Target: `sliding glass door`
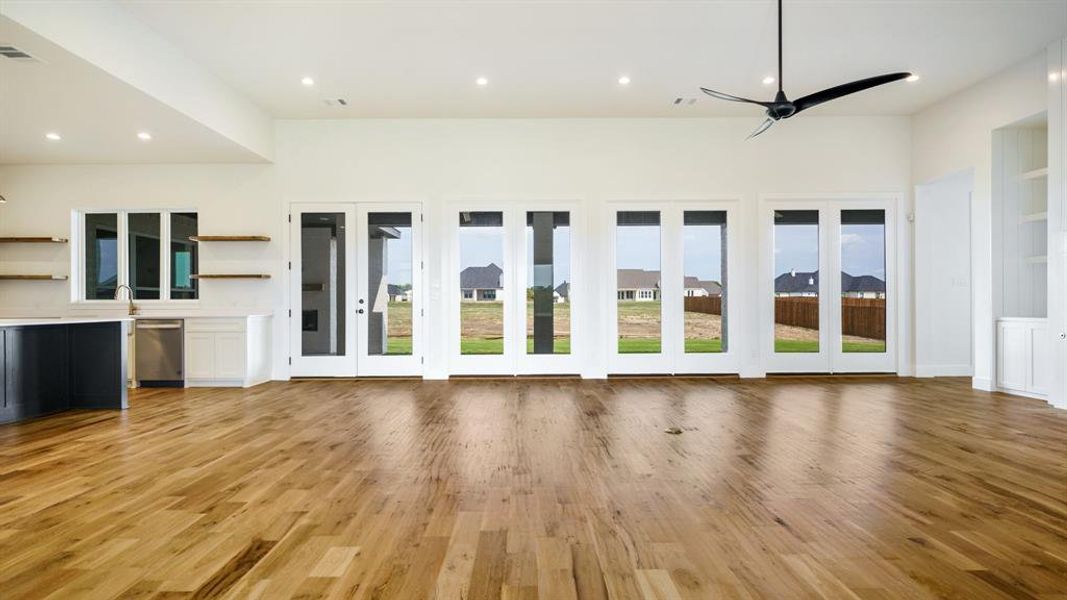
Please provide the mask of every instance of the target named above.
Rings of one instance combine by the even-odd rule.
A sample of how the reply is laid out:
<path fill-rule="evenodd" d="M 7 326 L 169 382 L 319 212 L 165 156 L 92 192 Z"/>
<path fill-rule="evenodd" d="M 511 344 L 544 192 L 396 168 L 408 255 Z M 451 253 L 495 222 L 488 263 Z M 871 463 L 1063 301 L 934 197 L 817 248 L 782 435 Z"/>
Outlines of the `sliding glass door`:
<path fill-rule="evenodd" d="M 762 281 L 763 349 L 767 371 L 775 372 L 891 372 L 896 370 L 893 328 L 893 273 L 887 258 L 892 256 L 891 206 L 888 202 L 853 200 L 819 201 L 790 200 L 765 203 L 762 226 L 765 262 Z"/>
<path fill-rule="evenodd" d="M 736 372 L 736 352 L 731 352 L 728 323 L 735 306 L 728 301 L 728 278 L 733 238 L 727 233 L 734 203 L 662 202 L 645 204 L 619 203 L 610 211 L 612 269 L 605 303 L 613 308 L 610 329 L 609 373 L 713 373 Z"/>

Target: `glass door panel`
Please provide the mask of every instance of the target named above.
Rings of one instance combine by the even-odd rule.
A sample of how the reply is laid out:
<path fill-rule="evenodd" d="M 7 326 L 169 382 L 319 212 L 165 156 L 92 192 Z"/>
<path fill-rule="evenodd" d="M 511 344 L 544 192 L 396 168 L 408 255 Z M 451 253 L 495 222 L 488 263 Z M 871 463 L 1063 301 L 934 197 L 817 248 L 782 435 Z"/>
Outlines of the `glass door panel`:
<path fill-rule="evenodd" d="M 526 325 L 526 353 L 540 355 L 571 354 L 571 305 L 570 301 L 571 275 L 571 229 L 569 212 L 538 211 L 526 213 L 525 235 L 527 263 L 525 303 Z"/>
<path fill-rule="evenodd" d="M 841 351 L 847 353 L 861 352 L 886 353 L 886 303 L 885 210 L 842 210 L 840 231 L 841 277 L 840 301 L 841 317 Z"/>
<path fill-rule="evenodd" d="M 818 353 L 820 349 L 820 243 L 819 210 L 777 210 L 774 214 L 773 249 L 774 263 L 774 353 Z"/>
<path fill-rule="evenodd" d="M 726 281 L 727 265 L 726 211 L 684 211 L 683 216 L 683 265 L 684 271 L 683 290 L 684 352 L 688 354 L 719 353 L 727 351 L 727 322 Z"/>
<path fill-rule="evenodd" d="M 293 352 L 292 375 L 325 376 L 355 375 L 354 329 L 352 315 L 354 284 L 352 280 L 354 244 L 352 228 L 354 221 L 352 208 L 328 206 L 294 208 L 292 216 L 292 331 Z"/>
<path fill-rule="evenodd" d="M 661 244 L 660 211 L 618 211 L 616 221 L 615 249 L 617 348 L 618 354 L 660 354 L 662 350 Z"/>
<path fill-rule="evenodd" d="M 505 239 L 503 212 L 461 212 L 459 216 L 459 292 L 460 296 L 459 325 L 459 355 L 503 355 L 505 347 L 505 301 L 506 296 L 504 267 Z"/>
<path fill-rule="evenodd" d="M 404 205 L 382 205 L 383 211 L 375 210 L 379 205 L 359 207 L 359 244 L 360 276 L 356 314 L 359 319 L 358 330 L 360 348 L 358 365 L 360 375 L 408 375 L 421 373 L 421 351 L 418 341 L 418 334 L 421 330 L 422 295 L 421 284 L 421 251 L 418 210 L 396 211 Z"/>

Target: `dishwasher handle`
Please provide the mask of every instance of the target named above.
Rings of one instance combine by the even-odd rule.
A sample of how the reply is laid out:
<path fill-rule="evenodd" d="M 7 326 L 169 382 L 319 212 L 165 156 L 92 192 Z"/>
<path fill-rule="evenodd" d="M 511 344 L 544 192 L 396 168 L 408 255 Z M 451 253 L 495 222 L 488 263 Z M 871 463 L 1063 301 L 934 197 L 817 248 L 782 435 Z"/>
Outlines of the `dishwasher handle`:
<path fill-rule="evenodd" d="M 169 323 L 139 323 L 135 326 L 139 330 L 172 330 L 181 329 L 183 325 L 179 322 Z"/>

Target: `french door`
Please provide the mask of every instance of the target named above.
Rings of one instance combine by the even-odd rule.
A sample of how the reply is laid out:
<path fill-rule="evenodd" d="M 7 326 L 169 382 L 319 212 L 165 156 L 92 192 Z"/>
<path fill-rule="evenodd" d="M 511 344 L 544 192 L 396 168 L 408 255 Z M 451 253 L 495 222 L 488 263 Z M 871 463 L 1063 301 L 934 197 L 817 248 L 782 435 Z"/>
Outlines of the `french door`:
<path fill-rule="evenodd" d="M 824 201 L 785 200 L 764 202 L 761 218 L 762 255 L 761 298 L 762 348 L 767 372 L 896 372 L 895 325 L 895 264 L 893 206 L 889 201 L 842 200 Z"/>
<path fill-rule="evenodd" d="M 451 231 L 449 269 L 450 373 L 458 375 L 487 374 L 578 374 L 581 370 L 579 358 L 584 350 L 575 325 L 582 299 L 582 278 L 575 245 L 582 227 L 577 203 L 534 203 L 525 207 L 479 203 L 459 205 L 447 211 Z"/>
<path fill-rule="evenodd" d="M 422 317 L 423 311 L 421 209 L 418 204 L 337 204 L 292 204 L 290 218 L 291 372 L 293 376 L 340 376 L 417 375 L 422 373 Z"/>
<path fill-rule="evenodd" d="M 656 203 L 616 203 L 609 209 L 610 265 L 602 301 L 610 313 L 608 348 L 609 373 L 736 373 L 738 352 L 731 340 L 729 323 L 740 321 L 741 307 L 729 292 L 728 277 L 737 271 L 733 268 L 737 236 L 728 233 L 735 216 L 735 202 L 660 202 Z"/>

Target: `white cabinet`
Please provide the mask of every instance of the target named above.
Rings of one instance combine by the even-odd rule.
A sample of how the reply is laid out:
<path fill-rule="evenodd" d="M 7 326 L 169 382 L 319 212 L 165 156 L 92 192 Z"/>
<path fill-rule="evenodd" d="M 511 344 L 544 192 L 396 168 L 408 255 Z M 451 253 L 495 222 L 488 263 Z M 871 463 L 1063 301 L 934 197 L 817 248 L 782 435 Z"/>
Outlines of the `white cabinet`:
<path fill-rule="evenodd" d="M 1043 398 L 1048 392 L 1048 388 L 1051 378 L 1051 369 L 1049 332 L 1046 319 L 1034 318 L 1002 318 L 997 321 L 997 386 L 1001 391 Z"/>
<path fill-rule="evenodd" d="M 186 385 L 192 387 L 247 387 L 261 383 L 270 379 L 270 320 L 270 316 L 250 316 L 246 317 L 198 317 L 185 319 L 185 359 Z"/>

